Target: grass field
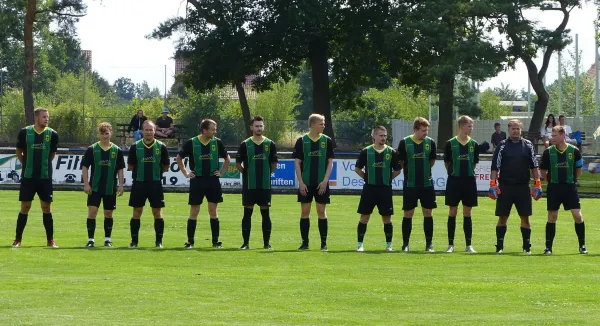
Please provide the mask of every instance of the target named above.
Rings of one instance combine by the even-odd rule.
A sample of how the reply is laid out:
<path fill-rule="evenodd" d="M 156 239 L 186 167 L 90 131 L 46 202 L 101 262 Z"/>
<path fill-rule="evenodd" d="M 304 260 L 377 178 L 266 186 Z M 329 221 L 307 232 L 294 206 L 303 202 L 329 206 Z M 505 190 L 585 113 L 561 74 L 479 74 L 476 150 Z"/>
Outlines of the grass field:
<path fill-rule="evenodd" d="M 329 252 L 318 251 L 318 230 L 316 220 L 311 223 L 311 251 L 299 253 L 298 206 L 293 195 L 273 196 L 273 251 L 263 251 L 259 212 L 254 213 L 251 251 L 240 251 L 241 239 L 240 227 L 242 211 L 239 195 L 226 195 L 220 210 L 222 250 L 209 249 L 210 230 L 205 205 L 201 211 L 202 220 L 198 224 L 195 250 L 181 249 L 186 240 L 187 194 L 166 194 L 164 249 L 153 249 L 154 233 L 149 208 L 143 217 L 139 249 L 128 249 L 130 209 L 127 205 L 128 194 L 118 199 L 113 236 L 114 248 L 82 249 L 87 241 L 85 195 L 80 192 L 56 192 L 53 207 L 56 241 L 62 248 L 55 250 L 46 248 L 39 206 L 32 209 L 21 249 L 10 249 L 19 206 L 17 191 L 2 191 L 0 198 L 0 324 L 80 325 L 219 324 L 292 324 L 297 325 L 346 324 L 392 325 L 419 324 L 596 324 L 600 319 L 599 292 L 600 232 L 597 221 L 600 200 L 582 199 L 586 221 L 589 256 L 578 255 L 572 218 L 564 212 L 559 219 L 553 256 L 544 256 L 545 198 L 534 204 L 532 241 L 534 256 L 520 254 L 521 240 L 517 218 L 510 219 L 504 255 L 494 254 L 495 232 L 494 202 L 480 197 L 480 207 L 474 210 L 474 245 L 479 254 L 465 254 L 461 217 L 457 219 L 457 253 L 445 254 L 447 209 L 439 196 L 440 208 L 434 211 L 435 226 L 434 245 L 438 252 L 425 254 L 421 213 L 415 216 L 410 253 L 401 253 L 401 215 L 396 216 L 394 244 L 397 252 L 386 253 L 381 220 L 377 217 L 370 222 L 365 241 L 366 253 L 355 253 L 358 196 L 333 196 L 329 208 Z M 97 244 L 104 238 L 100 219 L 96 235 Z M 396 210 L 401 209 L 401 197 L 395 197 Z"/>

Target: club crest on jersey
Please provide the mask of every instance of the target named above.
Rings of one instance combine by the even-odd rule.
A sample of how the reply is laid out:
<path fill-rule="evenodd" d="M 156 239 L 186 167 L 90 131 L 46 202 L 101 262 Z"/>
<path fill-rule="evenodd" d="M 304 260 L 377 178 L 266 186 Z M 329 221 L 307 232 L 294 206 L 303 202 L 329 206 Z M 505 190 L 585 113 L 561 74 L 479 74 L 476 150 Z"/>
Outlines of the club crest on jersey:
<path fill-rule="evenodd" d="M 469 146 L 469 152 L 474 152 L 474 146 Z"/>
<path fill-rule="evenodd" d="M 389 154 L 385 154 L 385 160 L 390 160 L 390 154 L 388 153 Z"/>
<path fill-rule="evenodd" d="M 211 145 L 211 151 L 215 151 L 216 149 L 216 145 Z"/>
<path fill-rule="evenodd" d="M 111 156 L 113 159 L 116 158 L 117 153 L 116 152 L 112 152 L 111 155 Z"/>
<path fill-rule="evenodd" d="M 325 142 L 321 142 L 321 148 L 325 148 L 326 147 L 326 143 Z"/>
<path fill-rule="evenodd" d="M 45 141 L 50 141 L 50 135 L 48 134 L 46 135 L 45 136 Z"/>
<path fill-rule="evenodd" d="M 573 158 L 573 153 L 569 153 L 568 156 L 568 157 L 571 161 Z"/>
<path fill-rule="evenodd" d="M 424 149 L 425 147 L 425 150 L 429 151 L 430 149 L 430 145 L 429 144 L 425 144 Z"/>
<path fill-rule="evenodd" d="M 157 148 L 156 147 L 155 152 L 157 155 L 160 154 L 160 148 Z"/>
<path fill-rule="evenodd" d="M 265 145 L 264 148 L 264 150 L 268 152 L 269 150 L 269 145 Z"/>

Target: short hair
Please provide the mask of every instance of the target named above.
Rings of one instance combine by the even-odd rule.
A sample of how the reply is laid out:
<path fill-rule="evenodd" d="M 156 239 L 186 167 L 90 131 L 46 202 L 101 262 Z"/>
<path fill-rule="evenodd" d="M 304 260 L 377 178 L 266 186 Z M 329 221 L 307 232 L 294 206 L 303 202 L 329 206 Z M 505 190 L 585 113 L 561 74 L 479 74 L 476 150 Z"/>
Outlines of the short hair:
<path fill-rule="evenodd" d="M 48 109 L 41 107 L 34 109 L 34 116 L 39 116 L 40 112 L 48 112 Z"/>
<path fill-rule="evenodd" d="M 429 121 L 426 119 L 422 117 L 416 117 L 413 124 L 413 130 L 418 130 L 422 127 L 429 127 L 430 125 Z"/>
<path fill-rule="evenodd" d="M 200 124 L 200 128 L 203 132 L 203 130 L 208 130 L 208 129 L 212 123 L 213 124 L 216 125 L 216 122 L 214 120 L 210 119 L 203 119 Z"/>
<path fill-rule="evenodd" d="M 566 118 L 565 115 L 561 114 L 560 116 L 559 114 L 559 119 L 562 118 Z"/>
<path fill-rule="evenodd" d="M 383 131 L 387 133 L 387 129 L 383 126 L 380 125 L 373 128 L 371 135 L 374 138 L 377 131 Z"/>
<path fill-rule="evenodd" d="M 497 126 L 501 126 L 501 124 L 497 122 L 495 123 L 494 124 L 494 128 L 499 127 Z"/>
<path fill-rule="evenodd" d="M 148 119 L 144 121 L 142 125 L 142 130 L 144 126 L 144 125 L 149 124 L 153 126 L 154 128 L 155 129 L 156 129 L 156 125 L 155 124 L 152 120 Z"/>
<path fill-rule="evenodd" d="M 508 128 L 509 128 L 513 125 L 519 125 L 520 128 L 524 127 L 523 126 L 522 122 L 518 119 L 511 119 L 513 120 L 509 120 L 508 124 Z"/>
<path fill-rule="evenodd" d="M 473 123 L 474 121 L 473 119 L 466 115 L 462 115 L 458 120 L 458 124 L 459 128 L 469 123 Z"/>
<path fill-rule="evenodd" d="M 555 125 L 552 129 L 553 132 L 557 132 L 562 135 L 566 134 L 566 132 L 564 126 L 558 125 L 556 127 Z"/>
<path fill-rule="evenodd" d="M 98 125 L 98 130 L 100 133 L 107 132 L 112 132 L 113 130 L 113 128 L 111 124 L 107 122 L 103 122 Z"/>
<path fill-rule="evenodd" d="M 255 115 L 250 121 L 250 125 L 254 125 L 252 124 L 257 121 L 262 121 L 264 124 L 264 119 L 263 117 L 259 115 Z"/>
<path fill-rule="evenodd" d="M 325 117 L 323 115 L 317 114 L 311 114 L 308 119 L 309 125 L 309 127 L 318 122 L 325 121 Z"/>

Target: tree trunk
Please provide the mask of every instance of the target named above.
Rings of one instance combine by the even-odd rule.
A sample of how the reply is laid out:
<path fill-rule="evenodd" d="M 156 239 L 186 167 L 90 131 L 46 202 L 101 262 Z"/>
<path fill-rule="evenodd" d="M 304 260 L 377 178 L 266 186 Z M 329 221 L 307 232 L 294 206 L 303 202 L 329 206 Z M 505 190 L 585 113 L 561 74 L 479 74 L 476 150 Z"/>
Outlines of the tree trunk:
<path fill-rule="evenodd" d="M 37 6 L 37 0 L 28 0 L 24 28 L 24 45 L 25 65 L 23 85 L 24 111 L 27 124 L 34 124 L 34 111 L 33 88 L 34 59 L 33 36 L 33 28 Z"/>
<path fill-rule="evenodd" d="M 331 110 L 329 88 L 328 43 L 323 37 L 315 36 L 309 41 L 309 58 L 312 70 L 314 110 L 314 113 L 320 114 L 324 116 L 326 120 L 326 126 L 324 132 L 327 136 L 331 137 L 335 147 L 335 140 L 333 128 L 333 123 L 331 115 Z"/>
<path fill-rule="evenodd" d="M 455 74 L 445 74 L 440 77 L 439 86 L 439 101 L 438 134 L 436 141 L 438 149 L 442 149 L 444 144 L 453 136 L 452 131 L 454 123 L 454 111 L 453 107 L 454 97 L 454 92 Z"/>
<path fill-rule="evenodd" d="M 533 115 L 530 124 L 529 128 L 529 132 L 539 132 L 541 128 L 544 121 L 544 117 L 546 112 L 549 100 L 549 95 L 544 86 L 543 81 L 543 76 L 540 78 L 537 73 L 537 69 L 533 70 L 533 75 L 530 71 L 530 82 L 538 98 L 536 102 L 535 102 Z M 531 78 L 532 75 L 536 77 Z M 529 64 L 528 69 L 529 71 Z"/>
<path fill-rule="evenodd" d="M 241 82 L 236 82 L 235 85 L 242 112 L 244 123 L 245 132 L 248 137 L 252 137 L 252 133 L 248 126 L 249 123 L 251 119 L 250 115 L 250 111 L 245 92 L 243 85 Z"/>

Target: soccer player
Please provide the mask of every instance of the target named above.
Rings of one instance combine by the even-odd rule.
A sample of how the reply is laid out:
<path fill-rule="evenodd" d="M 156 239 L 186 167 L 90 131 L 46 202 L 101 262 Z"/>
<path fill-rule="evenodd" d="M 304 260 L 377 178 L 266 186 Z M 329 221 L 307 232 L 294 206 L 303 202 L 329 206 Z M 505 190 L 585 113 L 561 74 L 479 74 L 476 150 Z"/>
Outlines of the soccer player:
<path fill-rule="evenodd" d="M 122 196 L 124 191 L 124 173 L 125 163 L 123 153 L 121 149 L 110 141 L 113 131 L 111 124 L 104 122 L 99 125 L 98 129 L 100 136 L 100 141 L 88 147 L 83 157 L 81 165 L 83 182 L 84 182 L 84 192 L 89 195 L 87 201 L 88 211 L 88 215 L 86 223 L 88 234 L 88 242 L 85 247 L 90 248 L 94 247 L 94 235 L 96 227 L 96 218 L 101 201 L 103 203 L 104 213 L 104 228 L 105 236 L 104 247 L 112 247 L 111 235 L 113 224 L 113 212 L 116 208 L 116 196 Z M 117 175 L 119 183 L 118 190 L 116 181 Z"/>
<path fill-rule="evenodd" d="M 138 248 L 140 221 L 146 201 L 148 200 L 152 209 L 152 213 L 154 217 L 154 226 L 156 235 L 155 246 L 162 249 L 162 242 L 164 230 L 164 221 L 162 215 L 162 209 L 164 206 L 164 195 L 162 185 L 162 173 L 167 171 L 169 166 L 170 161 L 166 145 L 154 138 L 156 126 L 151 120 L 147 120 L 142 124 L 143 138 L 131 145 L 128 156 L 127 162 L 129 171 L 132 171 L 133 182 L 129 202 L 129 206 L 133 207 L 133 216 L 130 222 L 131 237 L 132 239 L 129 248 Z"/>
<path fill-rule="evenodd" d="M 200 122 L 201 134 L 187 141 L 184 144 L 177 156 L 177 163 L 181 171 L 185 177 L 190 179 L 190 189 L 189 198 L 190 212 L 187 224 L 187 234 L 188 240 L 184 245 L 185 248 L 192 249 L 196 240 L 194 240 L 199 210 L 205 196 L 208 202 L 208 211 L 210 219 L 210 224 L 212 236 L 212 244 L 213 248 L 222 248 L 222 244 L 219 240 L 220 230 L 217 207 L 223 200 L 221 185 L 219 179 L 227 170 L 229 166 L 230 159 L 221 140 L 216 137 L 217 127 L 216 122 L 210 119 L 205 119 Z M 190 171 L 188 172 L 182 160 L 189 156 L 189 165 Z M 219 158 L 223 158 L 224 162 L 222 167 L 219 171 Z"/>
<path fill-rule="evenodd" d="M 361 150 L 360 154 L 355 166 L 355 172 L 365 181 L 362 192 L 357 212 L 361 216 L 357 228 L 358 245 L 357 252 L 364 252 L 363 242 L 369 220 L 376 205 L 383 221 L 386 241 L 386 251 L 392 251 L 393 226 L 392 222 L 393 208 L 392 188 L 391 181 L 401 173 L 398 152 L 391 147 L 386 145 L 387 135 L 387 129 L 382 126 L 376 126 L 372 132 L 373 144 Z"/>
<path fill-rule="evenodd" d="M 251 230 L 251 218 L 255 204 L 259 206 L 262 218 L 262 231 L 263 235 L 264 249 L 272 249 L 270 242 L 271 228 L 272 226 L 269 209 L 271 205 L 271 173 L 277 168 L 277 154 L 275 142 L 263 136 L 264 124 L 264 119 L 260 116 L 254 116 L 250 123 L 250 128 L 254 135 L 241 143 L 236 156 L 236 167 L 243 177 L 242 200 L 242 204 L 244 207 L 244 212 L 242 220 L 242 228 L 243 244 L 240 249 L 245 250 L 249 249 L 249 241 Z"/>
<path fill-rule="evenodd" d="M 330 203 L 329 178 L 332 171 L 334 154 L 333 149 L 333 144 L 330 138 L 322 133 L 325 127 L 325 117 L 318 114 L 311 114 L 308 119 L 310 131 L 297 139 L 294 149 L 293 156 L 295 160 L 295 171 L 297 179 L 299 183 L 298 196 L 298 200 L 301 204 L 300 231 L 302 239 L 302 243 L 298 250 L 308 250 L 309 246 L 310 214 L 313 198 L 316 202 L 316 207 L 318 218 L 318 224 L 321 240 L 321 251 L 327 251 L 327 244 L 328 222 L 326 212 L 326 205 Z"/>
<path fill-rule="evenodd" d="M 454 238 L 456 226 L 456 217 L 459 203 L 462 201 L 463 207 L 463 227 L 466 243 L 466 252 L 472 253 L 476 252 L 472 246 L 472 220 L 471 215 L 472 207 L 478 206 L 477 189 L 474 170 L 479 161 L 479 144 L 470 137 L 473 129 L 473 120 L 468 116 L 461 116 L 458 121 L 459 134 L 446 142 L 444 153 L 444 161 L 448 176 L 445 195 L 445 203 L 449 208 L 449 213 L 447 225 L 449 246 L 446 252 L 454 252 Z"/>
<path fill-rule="evenodd" d="M 550 255 L 553 251 L 552 246 L 556 231 L 556 223 L 558 216 L 558 211 L 562 202 L 565 210 L 570 210 L 575 222 L 575 229 L 579 243 L 579 252 L 582 254 L 587 254 L 587 250 L 585 244 L 585 226 L 581 212 L 581 207 L 575 182 L 581 175 L 583 163 L 582 156 L 579 150 L 574 146 L 566 142 L 566 131 L 564 126 L 554 126 L 551 135 L 553 145 L 543 152 L 542 159 L 540 166 L 542 177 L 548 181 L 547 196 L 548 221 L 546 225 L 546 248 L 543 254 Z"/>
<path fill-rule="evenodd" d="M 403 206 L 404 216 L 402 224 L 403 245 L 401 249 L 405 252 L 409 252 L 409 244 L 412 227 L 412 219 L 419 200 L 421 205 L 424 218 L 424 230 L 426 241 L 426 252 L 434 252 L 432 241 L 434 228 L 432 215 L 433 209 L 437 208 L 436 198 L 431 173 L 431 169 L 435 163 L 436 155 L 436 145 L 434 140 L 427 136 L 430 123 L 425 118 L 417 117 L 414 121 L 413 127 L 414 133 L 401 140 L 398 147 L 398 152 L 402 169 L 404 170 L 403 199 Z"/>
<path fill-rule="evenodd" d="M 51 210 L 51 203 L 53 199 L 52 170 L 52 161 L 55 156 L 59 139 L 57 132 L 48 127 L 49 113 L 46 108 L 37 108 L 34 112 L 34 124 L 21 129 L 18 135 L 16 149 L 16 155 L 22 165 L 19 199 L 21 206 L 17 221 L 15 239 L 11 247 L 21 247 L 22 236 L 27 222 L 28 216 L 35 194 L 39 196 L 43 217 L 43 223 L 46 233 L 48 247 L 59 248 L 53 238 L 53 220 Z"/>
<path fill-rule="evenodd" d="M 488 195 L 492 200 L 497 200 L 495 213 L 498 218 L 496 229 L 497 242 L 496 247 L 496 253 L 502 253 L 504 249 L 504 239 L 507 229 L 507 223 L 513 204 L 514 204 L 521 219 L 521 231 L 523 242 L 523 253 L 531 254 L 530 248 L 531 226 L 529 218 L 532 214 L 532 195 L 537 201 L 541 196 L 542 192 L 538 164 L 532 143 L 528 140 L 521 138 L 522 124 L 520 120 L 514 119 L 508 122 L 509 138 L 500 142 L 494 151 L 490 177 L 490 186 Z M 530 170 L 535 180 L 533 190 L 529 188 Z"/>

